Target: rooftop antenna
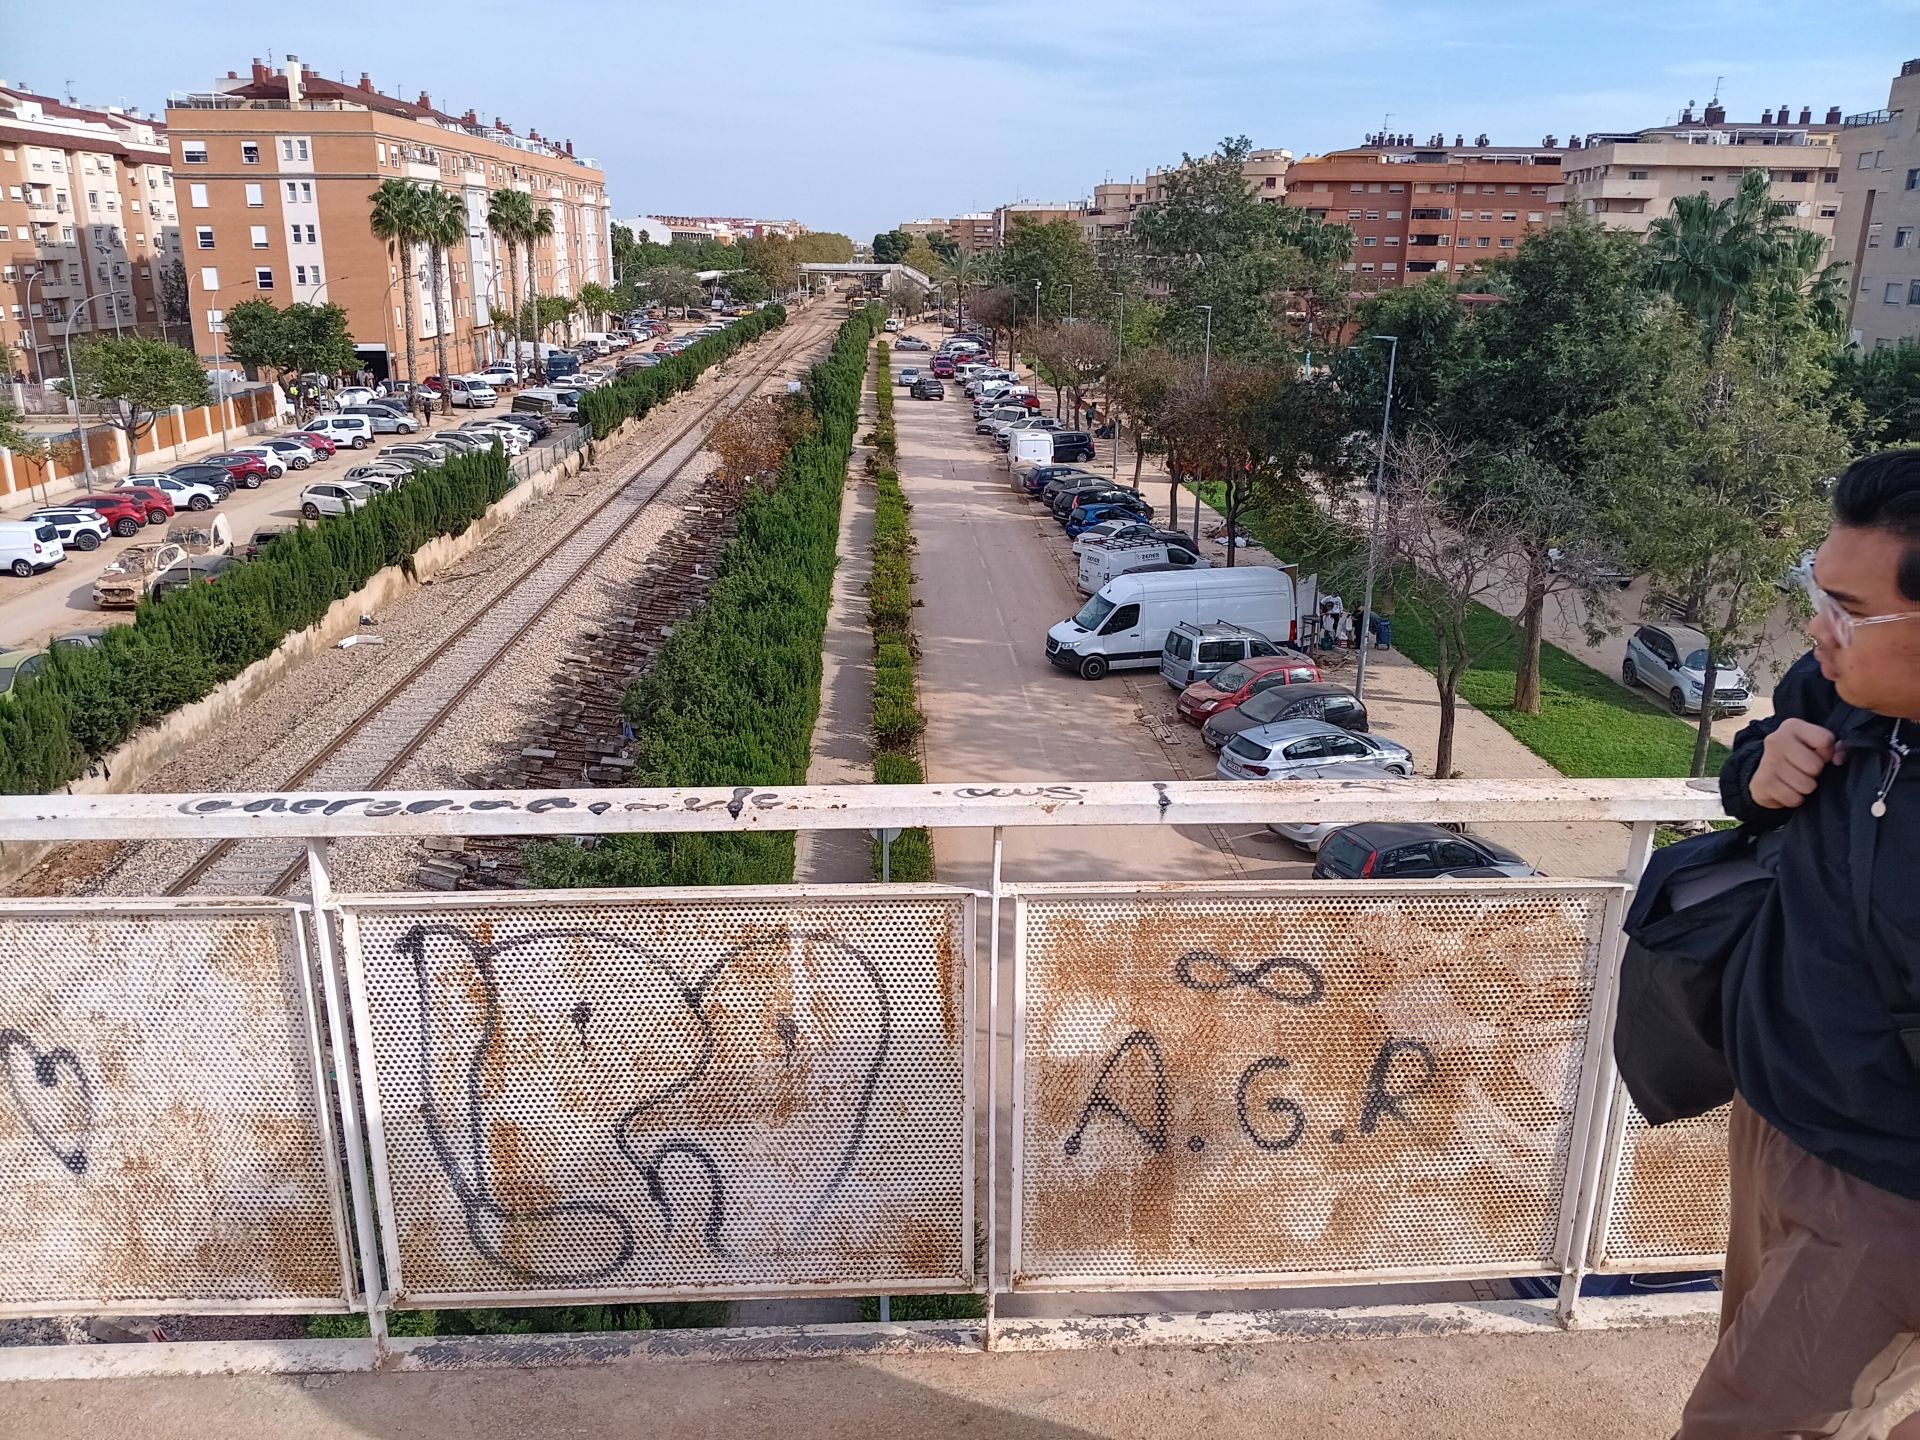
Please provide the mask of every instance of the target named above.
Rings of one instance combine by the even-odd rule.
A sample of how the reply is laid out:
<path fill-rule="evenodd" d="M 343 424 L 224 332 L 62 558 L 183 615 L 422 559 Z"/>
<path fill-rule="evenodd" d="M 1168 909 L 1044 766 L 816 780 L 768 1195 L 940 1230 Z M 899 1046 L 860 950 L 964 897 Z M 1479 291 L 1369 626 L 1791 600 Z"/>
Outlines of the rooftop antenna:
<path fill-rule="evenodd" d="M 1720 102 L 1719 91 L 1725 76 L 1716 76 L 1713 98 L 1709 103 L 1717 106 Z"/>
<path fill-rule="evenodd" d="M 69 105 L 77 105 L 77 97 L 74 88 L 74 80 L 69 77 L 63 81 L 66 94 L 66 100 Z"/>

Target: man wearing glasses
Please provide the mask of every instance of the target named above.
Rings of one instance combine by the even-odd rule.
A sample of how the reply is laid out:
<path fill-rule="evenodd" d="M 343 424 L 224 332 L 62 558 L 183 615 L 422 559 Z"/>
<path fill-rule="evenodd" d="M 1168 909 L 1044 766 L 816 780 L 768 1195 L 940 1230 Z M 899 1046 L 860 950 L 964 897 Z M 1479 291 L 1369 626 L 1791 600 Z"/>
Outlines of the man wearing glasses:
<path fill-rule="evenodd" d="M 1743 728 L 1719 779 L 1727 813 L 1764 833 L 1756 852 L 1777 881 L 1723 980 L 1724 1049 L 1736 1083 L 1729 1133 L 1732 1209 L 1719 1343 L 1687 1405 L 1679 1440 L 1816 1436 L 1883 1437 L 1920 1382 L 1920 911 L 1920 762 L 1903 765 L 1920 734 L 1920 448 L 1870 455 L 1847 469 L 1836 486 L 1834 526 L 1812 566 L 1813 647 L 1781 680 L 1774 716 Z M 1902 1440 L 1920 1435 L 1917 1418 L 1892 1432 Z"/>

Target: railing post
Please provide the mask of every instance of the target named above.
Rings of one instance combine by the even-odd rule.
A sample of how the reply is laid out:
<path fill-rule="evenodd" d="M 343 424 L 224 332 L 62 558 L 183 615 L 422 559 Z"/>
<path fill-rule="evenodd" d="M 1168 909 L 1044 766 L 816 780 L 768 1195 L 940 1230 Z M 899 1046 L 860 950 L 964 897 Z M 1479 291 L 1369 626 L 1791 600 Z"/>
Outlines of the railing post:
<path fill-rule="evenodd" d="M 986 1094 L 988 1107 L 986 1168 L 987 1262 L 983 1347 L 988 1351 L 995 1350 L 999 1268 L 998 1181 L 999 1155 L 998 1130 L 997 1057 L 1000 1039 L 1000 922 L 1004 831 L 999 826 L 992 830 L 988 982 Z"/>
<path fill-rule="evenodd" d="M 384 1364 L 390 1352 L 385 1310 L 386 1292 L 379 1256 L 355 1076 L 359 1073 L 333 940 L 331 879 L 326 860 L 326 840 L 312 837 L 306 845 L 313 922 L 333 1058 L 332 1067 L 341 1116 L 341 1132 L 346 1155 L 355 1232 L 370 1333 L 374 1341 L 378 1363 Z"/>

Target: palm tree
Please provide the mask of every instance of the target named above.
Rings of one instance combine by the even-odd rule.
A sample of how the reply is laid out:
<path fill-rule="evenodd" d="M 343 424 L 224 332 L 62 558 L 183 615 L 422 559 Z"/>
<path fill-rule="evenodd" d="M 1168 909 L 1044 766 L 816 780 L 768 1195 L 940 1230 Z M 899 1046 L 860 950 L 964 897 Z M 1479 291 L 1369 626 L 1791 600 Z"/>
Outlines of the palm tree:
<path fill-rule="evenodd" d="M 487 219 L 489 226 L 506 244 L 513 319 L 512 332 L 516 375 L 526 374 L 521 362 L 522 316 L 518 260 L 520 241 L 532 219 L 530 198 L 519 190 L 500 190 L 490 193 Z"/>
<path fill-rule="evenodd" d="M 420 238 L 424 220 L 422 190 L 410 181 L 388 178 L 371 196 L 370 229 L 377 238 L 386 242 L 390 257 L 395 257 L 400 270 L 399 285 L 403 299 L 408 383 L 417 381 L 415 354 L 416 328 L 413 315 L 413 299 L 411 286 L 412 248 Z"/>
<path fill-rule="evenodd" d="M 554 232 L 554 216 L 550 208 L 541 207 L 536 211 L 532 210 L 530 197 L 528 201 L 530 213 L 520 235 L 526 246 L 529 303 L 534 317 L 534 338 L 535 368 L 543 384 L 546 378 L 541 342 L 545 328 L 539 321 L 536 261 L 538 241 L 551 237 Z"/>
<path fill-rule="evenodd" d="M 466 215 L 463 199 L 452 192 L 433 188 L 422 188 L 420 240 L 427 245 L 434 300 L 436 327 L 436 365 L 442 380 L 441 400 L 443 414 L 450 413 L 452 388 L 447 363 L 447 336 L 451 313 L 456 310 L 449 283 L 446 310 L 441 308 L 443 262 L 455 246 L 463 242 L 466 235 Z M 450 272 L 449 262 L 443 267 Z"/>
<path fill-rule="evenodd" d="M 1654 220 L 1648 230 L 1650 273 L 1655 284 L 1668 293 L 1702 325 L 1709 359 L 1732 337 L 1741 301 L 1781 262 L 1784 229 L 1775 212 L 1766 171 L 1747 170 L 1736 195 L 1716 202 L 1703 194 L 1678 197 L 1672 203 L 1671 214 Z"/>

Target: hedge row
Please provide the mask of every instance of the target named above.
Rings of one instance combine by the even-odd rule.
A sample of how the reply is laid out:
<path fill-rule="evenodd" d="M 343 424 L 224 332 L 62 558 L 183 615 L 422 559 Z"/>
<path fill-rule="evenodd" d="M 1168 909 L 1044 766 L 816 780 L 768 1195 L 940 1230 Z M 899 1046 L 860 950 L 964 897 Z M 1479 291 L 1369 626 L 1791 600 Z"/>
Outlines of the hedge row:
<path fill-rule="evenodd" d="M 692 385 L 702 372 L 725 359 L 745 345 L 786 322 L 785 308 L 773 303 L 739 319 L 723 331 L 694 343 L 676 356 L 666 357 L 660 365 L 631 372 L 627 377 L 601 389 L 583 394 L 580 409 L 581 422 L 591 427 L 595 439 L 605 439 L 626 420 L 646 415 L 655 405 Z"/>
<path fill-rule="evenodd" d="M 844 322 L 829 355 L 810 374 L 804 398 L 818 425 L 789 452 L 773 489 L 748 491 L 706 605 L 671 634 L 648 671 L 623 697 L 623 710 L 633 726 L 639 752 L 631 783 L 644 786 L 758 786 L 804 784 L 819 703 L 823 639 L 836 558 L 839 512 L 858 415 L 868 346 L 884 312 L 869 306 Z M 792 882 L 795 849 L 791 832 L 738 834 L 634 834 L 606 837 L 590 848 L 561 843 L 531 846 L 527 858 L 531 883 L 542 886 L 765 884 Z"/>
<path fill-rule="evenodd" d="M 406 564 L 420 547 L 440 535 L 458 535 L 505 494 L 513 482 L 509 463 L 497 446 L 487 454 L 455 457 L 355 512 L 291 530 L 267 548 L 255 562 L 227 573 L 216 585 L 190 588 L 140 605 L 132 625 L 108 627 L 98 648 L 55 646 L 41 675 L 16 687 L 10 702 L 0 703 L 0 794 L 44 793 L 70 781 L 140 729 L 199 699 L 275 649 L 286 636 L 316 623 L 333 603 L 356 591 L 384 567 Z"/>
<path fill-rule="evenodd" d="M 916 746 L 925 722 L 917 703 L 911 622 L 912 546 L 908 504 L 894 464 L 897 447 L 889 347 L 884 341 L 877 346 L 876 395 L 878 418 L 875 434 L 877 452 L 884 458 L 876 470 L 875 517 L 868 614 L 874 639 L 874 692 L 872 725 L 875 779 L 880 784 L 917 784 L 925 781 Z M 930 836 L 923 827 L 905 828 L 891 846 L 890 873 L 899 882 L 925 882 L 935 878 Z M 883 873 L 879 844 L 874 845 L 874 875 Z"/>

